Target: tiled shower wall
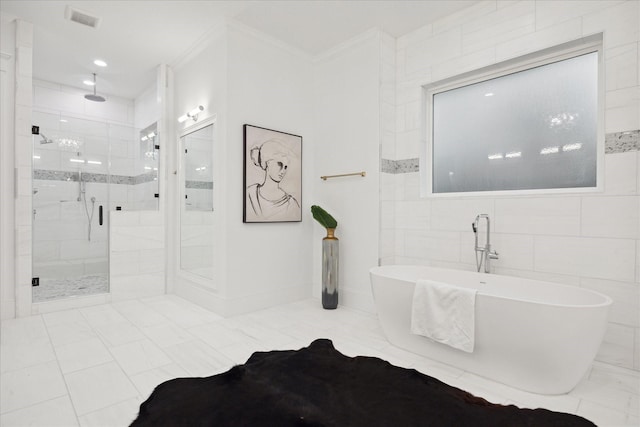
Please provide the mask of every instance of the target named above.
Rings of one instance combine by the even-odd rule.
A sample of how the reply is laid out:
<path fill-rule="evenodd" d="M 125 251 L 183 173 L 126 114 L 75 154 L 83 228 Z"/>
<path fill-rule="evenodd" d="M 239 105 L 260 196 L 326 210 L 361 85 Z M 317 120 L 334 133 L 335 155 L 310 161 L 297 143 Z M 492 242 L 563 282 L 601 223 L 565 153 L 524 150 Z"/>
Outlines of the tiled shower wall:
<path fill-rule="evenodd" d="M 474 243 L 471 223 L 478 213 L 489 213 L 492 221 L 492 245 L 501 256 L 493 265 L 496 273 L 550 281 L 597 290 L 610 296 L 614 301 L 604 342 L 597 357 L 600 361 L 633 369 L 640 369 L 640 176 L 638 131 L 640 127 L 639 84 L 640 80 L 639 57 L 640 2 L 635 1 L 485 1 L 399 38 L 396 42 L 395 118 L 382 117 L 395 130 L 394 137 L 383 135 L 381 151 L 381 263 L 421 264 L 468 270 L 475 270 Z M 420 142 L 421 86 L 439 80 L 603 31 L 606 80 L 605 119 L 606 144 L 604 190 L 600 193 L 524 196 L 420 198 Z"/>

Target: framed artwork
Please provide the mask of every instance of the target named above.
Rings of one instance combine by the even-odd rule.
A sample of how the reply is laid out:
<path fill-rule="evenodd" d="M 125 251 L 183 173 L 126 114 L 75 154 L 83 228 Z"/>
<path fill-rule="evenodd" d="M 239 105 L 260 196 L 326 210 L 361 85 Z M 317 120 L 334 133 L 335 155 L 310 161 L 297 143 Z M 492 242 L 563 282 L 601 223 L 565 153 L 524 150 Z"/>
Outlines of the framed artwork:
<path fill-rule="evenodd" d="M 244 142 L 244 179 L 243 184 L 244 190 L 243 223 L 298 222 L 302 221 L 302 137 L 287 133 L 245 124 L 243 128 Z"/>

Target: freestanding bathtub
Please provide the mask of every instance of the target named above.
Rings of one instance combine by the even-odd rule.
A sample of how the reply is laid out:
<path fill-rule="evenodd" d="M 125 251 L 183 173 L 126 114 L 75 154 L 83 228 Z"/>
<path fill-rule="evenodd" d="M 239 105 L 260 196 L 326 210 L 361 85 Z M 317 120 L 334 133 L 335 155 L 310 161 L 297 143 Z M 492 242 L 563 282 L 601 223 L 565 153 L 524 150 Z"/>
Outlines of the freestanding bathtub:
<path fill-rule="evenodd" d="M 608 311 L 612 301 L 608 296 L 582 288 L 507 276 L 418 266 L 389 265 L 371 268 L 370 275 L 374 298 L 381 326 L 388 341 L 398 347 L 523 390 L 543 394 L 563 394 L 572 390 L 591 366 L 605 333 Z M 457 286 L 477 289 L 475 308 L 475 348 L 471 354 L 411 333 L 410 329 L 412 300 L 415 284 L 418 279 L 428 279 Z"/>

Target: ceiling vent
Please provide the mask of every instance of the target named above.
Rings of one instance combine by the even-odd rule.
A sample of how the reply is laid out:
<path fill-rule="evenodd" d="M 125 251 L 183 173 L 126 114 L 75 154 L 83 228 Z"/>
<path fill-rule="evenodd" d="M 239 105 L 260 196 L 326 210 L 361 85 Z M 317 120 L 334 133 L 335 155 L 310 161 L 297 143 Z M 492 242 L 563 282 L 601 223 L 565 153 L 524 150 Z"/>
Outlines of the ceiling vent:
<path fill-rule="evenodd" d="M 97 29 L 102 19 L 91 15 L 87 13 L 71 7 L 67 5 L 65 11 L 65 18 L 73 22 L 86 26 Z"/>

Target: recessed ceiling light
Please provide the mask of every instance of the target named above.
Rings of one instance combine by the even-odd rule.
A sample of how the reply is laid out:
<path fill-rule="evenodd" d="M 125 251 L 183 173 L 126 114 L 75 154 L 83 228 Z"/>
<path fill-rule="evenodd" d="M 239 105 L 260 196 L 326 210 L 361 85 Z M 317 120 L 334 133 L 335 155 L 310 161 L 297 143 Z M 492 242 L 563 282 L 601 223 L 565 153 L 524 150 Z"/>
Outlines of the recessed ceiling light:
<path fill-rule="evenodd" d="M 490 97 L 494 96 L 494 93 L 490 92 L 486 93 L 483 95 L 486 97 Z"/>
<path fill-rule="evenodd" d="M 562 151 L 566 152 L 567 151 L 572 151 L 581 149 L 582 145 L 582 143 L 571 143 L 573 144 L 569 144 L 563 145 L 562 150 Z"/>
<path fill-rule="evenodd" d="M 85 80 L 82 82 L 86 85 L 90 86 L 94 86 L 95 84 L 96 83 L 90 80 Z"/>
<path fill-rule="evenodd" d="M 541 149 L 540 154 L 543 155 L 554 154 L 559 152 L 559 147 L 557 146 L 553 146 L 551 147 L 546 147 Z"/>
<path fill-rule="evenodd" d="M 100 59 L 96 59 L 95 61 L 94 59 L 94 64 L 101 67 L 106 67 L 107 65 L 108 64 L 104 61 Z"/>

